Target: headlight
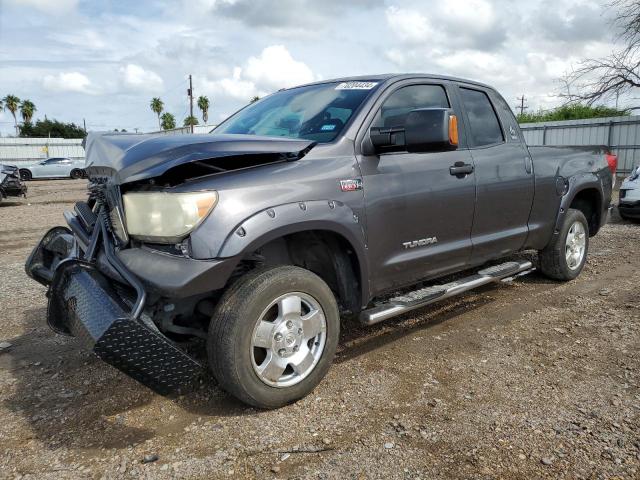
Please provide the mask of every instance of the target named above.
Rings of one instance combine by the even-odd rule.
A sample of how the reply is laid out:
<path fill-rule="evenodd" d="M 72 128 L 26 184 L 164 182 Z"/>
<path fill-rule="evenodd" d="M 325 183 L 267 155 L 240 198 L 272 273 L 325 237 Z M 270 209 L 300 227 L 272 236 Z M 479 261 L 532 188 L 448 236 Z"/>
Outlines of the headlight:
<path fill-rule="evenodd" d="M 214 191 L 207 191 L 203 192 L 180 193 L 158 192 L 131 192 L 123 195 L 126 223 L 129 235 L 142 239 L 164 243 L 173 243 L 181 240 L 197 226 L 214 208 L 218 200 L 218 194 Z"/>

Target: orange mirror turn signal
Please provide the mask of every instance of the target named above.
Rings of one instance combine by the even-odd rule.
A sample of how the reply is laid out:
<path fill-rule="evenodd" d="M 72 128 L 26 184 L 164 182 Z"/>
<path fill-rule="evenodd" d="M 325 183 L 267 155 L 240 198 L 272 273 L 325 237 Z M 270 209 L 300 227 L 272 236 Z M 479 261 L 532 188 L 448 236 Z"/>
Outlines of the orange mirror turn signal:
<path fill-rule="evenodd" d="M 458 127 L 457 116 L 452 114 L 449 118 L 449 140 L 451 144 L 457 146 L 458 144 Z"/>

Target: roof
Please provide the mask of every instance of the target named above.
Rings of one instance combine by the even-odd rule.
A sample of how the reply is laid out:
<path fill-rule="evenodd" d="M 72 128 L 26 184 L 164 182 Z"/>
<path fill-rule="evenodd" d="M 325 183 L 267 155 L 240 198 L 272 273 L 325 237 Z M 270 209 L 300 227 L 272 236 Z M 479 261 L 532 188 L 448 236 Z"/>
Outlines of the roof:
<path fill-rule="evenodd" d="M 322 80 L 292 87 L 290 88 L 297 88 L 303 86 L 315 85 L 329 83 L 355 81 L 379 81 L 377 82 L 398 81 L 408 79 L 416 79 L 443 80 L 471 84 L 492 89 L 494 88 L 490 86 L 477 81 L 456 77 L 438 74 L 420 73 L 408 73 L 398 74 L 388 73 L 386 74 L 378 74 L 344 77 Z"/>

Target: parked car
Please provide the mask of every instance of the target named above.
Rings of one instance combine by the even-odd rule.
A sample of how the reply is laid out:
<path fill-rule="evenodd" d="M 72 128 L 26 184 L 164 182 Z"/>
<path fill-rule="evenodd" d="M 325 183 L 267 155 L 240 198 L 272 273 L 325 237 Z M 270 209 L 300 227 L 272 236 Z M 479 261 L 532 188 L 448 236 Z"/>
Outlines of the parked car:
<path fill-rule="evenodd" d="M 70 178 L 74 179 L 85 178 L 86 174 L 84 168 L 84 160 L 61 158 L 49 158 L 41 162 L 25 167 L 20 168 L 20 175 L 22 179 L 26 181 L 38 178 Z"/>
<path fill-rule="evenodd" d="M 18 167 L 11 165 L 6 165 L 0 164 L 0 202 L 10 196 L 21 196 L 26 197 L 27 187 L 21 180 L 19 174 Z"/>
<path fill-rule="evenodd" d="M 341 315 L 356 313 L 367 326 L 478 287 L 530 272 L 534 263 L 512 255 L 523 250 L 538 250 L 539 270 L 552 279 L 567 281 L 578 277 L 585 263 L 590 240 L 607 221 L 617 158 L 600 147 L 527 147 L 511 108 L 493 88 L 473 81 L 430 75 L 388 75 L 330 80 L 276 92 L 234 114 L 207 136 L 89 135 L 86 142 L 90 196 L 65 215 L 68 227 L 56 227 L 46 234 L 25 263 L 29 276 L 49 287 L 48 324 L 57 332 L 76 336 L 102 359 L 157 391 L 172 391 L 192 383 L 204 367 L 182 345 L 190 339 L 206 339 L 208 366 L 224 389 L 250 405 L 277 408 L 307 395 L 327 373 L 338 344 Z M 436 279 L 464 270 L 473 272 L 445 283 Z"/>
<path fill-rule="evenodd" d="M 633 168 L 629 177 L 626 178 L 621 185 L 619 197 L 618 209 L 620 216 L 624 219 L 636 221 L 640 221 L 640 166 Z"/>

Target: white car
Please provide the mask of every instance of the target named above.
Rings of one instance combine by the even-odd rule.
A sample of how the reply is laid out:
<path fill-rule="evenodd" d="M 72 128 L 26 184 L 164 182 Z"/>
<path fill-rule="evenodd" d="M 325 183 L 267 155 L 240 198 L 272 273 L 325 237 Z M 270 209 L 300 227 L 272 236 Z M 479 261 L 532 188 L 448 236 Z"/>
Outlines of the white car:
<path fill-rule="evenodd" d="M 20 173 L 21 179 L 26 181 L 37 178 L 70 178 L 74 179 L 85 178 L 86 174 L 84 168 L 85 164 L 85 160 L 74 160 L 67 158 L 57 157 L 47 159 L 41 162 L 28 166 L 20 168 Z"/>
<path fill-rule="evenodd" d="M 640 166 L 639 166 L 632 169 L 631 175 L 624 180 L 621 186 L 618 208 L 620 215 L 623 219 L 627 219 L 636 221 L 640 221 Z"/>

